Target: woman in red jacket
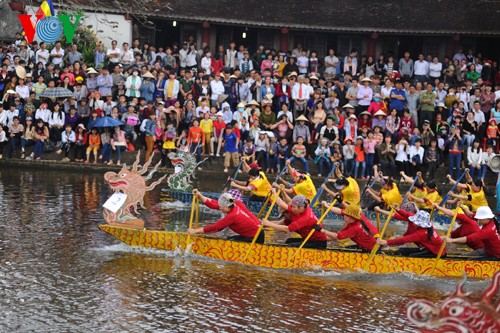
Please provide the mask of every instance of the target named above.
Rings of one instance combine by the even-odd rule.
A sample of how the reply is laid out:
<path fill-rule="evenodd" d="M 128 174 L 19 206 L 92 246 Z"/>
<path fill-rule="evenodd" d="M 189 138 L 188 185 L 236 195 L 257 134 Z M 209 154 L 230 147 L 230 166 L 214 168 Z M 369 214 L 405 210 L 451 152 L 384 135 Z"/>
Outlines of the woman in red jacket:
<path fill-rule="evenodd" d="M 313 227 L 317 225 L 318 220 L 313 211 L 309 205 L 309 201 L 302 195 L 296 195 L 291 201 L 290 206 L 284 202 L 280 197 L 276 198 L 276 205 L 285 211 L 285 219 L 277 222 L 271 222 L 267 220 L 262 220 L 262 224 L 279 231 L 290 232 L 297 232 L 302 238 L 290 238 L 286 240 L 286 244 L 298 247 L 308 235 L 313 228 Z M 303 248 L 325 249 L 327 245 L 327 237 L 323 234 L 317 231 L 312 234 L 312 235 Z M 270 191 L 276 196 L 276 189 L 274 188 Z"/>
<path fill-rule="evenodd" d="M 457 214 L 456 221 L 459 225 L 450 235 L 452 239 L 469 236 L 475 233 L 481 231 L 481 230 L 477 223 L 473 218 L 469 217 L 473 215 L 473 213 L 469 211 L 466 205 L 465 206 L 460 200 L 457 205 L 462 209 L 461 213 Z M 480 249 L 484 247 L 482 240 L 477 240 L 471 239 L 466 242 L 467 246 L 475 250 Z M 442 212 L 450 217 L 453 217 L 455 213 L 451 210 L 440 206 L 436 203 L 433 204 L 434 209 L 438 210 Z M 443 241 L 447 237 L 442 236 Z"/>
<path fill-rule="evenodd" d="M 393 204 L 393 208 L 396 210 L 393 216 L 393 218 L 400 221 L 404 221 L 408 223 L 407 228 L 403 236 L 409 235 L 416 231 L 418 227 L 414 223 L 409 220 L 409 216 L 410 217 L 416 214 L 419 210 L 417 206 L 414 202 L 408 201 L 403 203 L 399 209 L 397 208 L 397 204 Z M 391 213 L 390 212 L 382 209 L 377 205 L 374 210 L 387 216 Z M 421 246 L 417 244 L 419 248 Z"/>
<path fill-rule="evenodd" d="M 213 224 L 200 228 L 191 228 L 186 232 L 190 235 L 193 235 L 206 233 L 217 232 L 227 227 L 239 235 L 230 237 L 231 240 L 247 242 L 251 242 L 259 229 L 260 222 L 252 213 L 251 214 L 235 192 L 222 194 L 218 200 L 206 198 L 200 192 L 195 189 L 192 194 L 199 197 L 201 202 L 211 209 L 217 209 L 224 213 L 225 217 Z M 255 243 L 263 244 L 265 239 L 264 229 L 262 229 Z M 233 198 L 234 194 L 237 198 Z"/>
<path fill-rule="evenodd" d="M 329 240 L 341 240 L 349 238 L 361 248 L 365 252 L 371 251 L 376 243 L 375 237 L 378 236 L 378 231 L 364 216 L 359 205 L 352 204 L 343 209 L 334 207 L 330 210 L 336 214 L 343 215 L 346 226 L 338 232 L 332 232 L 322 228 L 317 224 L 314 229 L 325 234 Z M 322 206 L 327 206 L 327 202 L 322 202 Z"/>
<path fill-rule="evenodd" d="M 487 206 L 482 206 L 477 209 L 474 219 L 481 225 L 481 230 L 463 237 L 455 238 L 447 238 L 445 239 L 447 243 L 465 243 L 482 241 L 485 247 L 467 254 L 470 255 L 478 255 L 480 259 L 488 258 L 495 259 L 500 258 L 500 243 L 499 224 L 490 208 Z"/>
<path fill-rule="evenodd" d="M 377 239 L 377 243 L 383 246 L 400 245 L 410 243 L 416 243 L 418 247 L 416 248 L 402 248 L 397 251 L 397 254 L 413 257 L 435 257 L 438 253 L 443 241 L 439 236 L 435 230 L 430 219 L 430 213 L 420 210 L 414 215 L 408 217 L 408 220 L 416 226 L 415 230 L 411 233 L 401 237 L 389 240 Z M 446 251 L 443 251 L 442 256 L 446 256 Z"/>

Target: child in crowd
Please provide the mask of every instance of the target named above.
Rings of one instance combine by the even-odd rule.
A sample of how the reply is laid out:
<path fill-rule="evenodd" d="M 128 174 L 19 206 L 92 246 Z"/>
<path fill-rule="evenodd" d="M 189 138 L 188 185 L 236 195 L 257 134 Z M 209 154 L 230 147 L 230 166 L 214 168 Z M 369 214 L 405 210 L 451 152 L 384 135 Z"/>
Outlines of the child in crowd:
<path fill-rule="evenodd" d="M 332 143 L 331 154 L 330 159 L 332 163 L 332 165 L 336 163 L 337 162 L 339 162 L 341 170 L 343 169 L 343 158 L 342 149 L 340 143 L 340 141 L 335 141 Z"/>
<path fill-rule="evenodd" d="M 281 167 L 284 166 L 289 157 L 289 146 L 285 137 L 281 138 L 280 137 L 279 143 L 277 147 L 277 170 L 278 174 L 281 170 Z"/>
<path fill-rule="evenodd" d="M 500 152 L 499 141 L 499 135 L 500 131 L 498 127 L 497 122 L 495 118 L 490 118 L 489 120 L 489 124 L 486 130 L 486 135 L 487 137 L 485 141 L 486 141 L 486 145 L 483 144 L 483 149 L 488 145 L 495 145 L 495 151 L 497 154 Z"/>
<path fill-rule="evenodd" d="M 85 126 L 83 124 L 79 124 L 77 127 L 76 133 L 75 150 L 74 152 L 75 156 L 75 161 L 78 162 L 82 162 L 84 161 L 85 149 L 88 139 L 88 135 L 86 132 Z"/>
<path fill-rule="evenodd" d="M 58 155 L 64 151 L 64 157 L 62 161 L 66 162 L 70 161 L 69 156 L 69 154 L 74 145 L 76 141 L 76 136 L 75 132 L 71 129 L 71 124 L 66 124 L 65 129 L 62 133 L 61 138 L 61 143 L 62 141 L 61 148 L 57 151 Z"/>
<path fill-rule="evenodd" d="M 170 124 L 166 126 L 168 127 L 164 133 L 162 149 L 162 166 L 165 167 L 172 167 L 172 165 L 170 160 L 167 155 L 171 152 L 175 152 L 176 148 L 175 142 L 176 134 L 175 128 L 174 128 L 172 124 Z"/>
<path fill-rule="evenodd" d="M 277 165 L 277 152 L 278 144 L 277 139 L 273 132 L 268 132 L 269 141 L 267 143 L 267 151 L 266 160 L 267 172 L 270 173 L 274 173 Z"/>
<path fill-rule="evenodd" d="M 344 157 L 344 172 L 346 175 L 350 175 L 354 174 L 355 170 L 354 169 L 356 165 L 356 157 L 355 148 L 353 144 L 353 138 L 349 136 L 347 137 L 346 137 L 344 141 L 344 145 L 342 148 L 342 153 Z"/>
<path fill-rule="evenodd" d="M 304 139 L 301 135 L 297 137 L 297 142 L 292 148 L 291 152 L 292 156 L 290 160 L 290 164 L 296 161 L 297 160 L 303 163 L 304 169 L 307 174 L 309 173 L 309 168 L 308 163 L 305 157 L 306 155 L 306 148 L 303 143 L 304 143 Z"/>
<path fill-rule="evenodd" d="M 364 147 L 363 142 L 364 141 L 363 137 L 358 137 L 356 141 L 356 144 L 354 148 L 356 159 L 354 175 L 354 178 L 357 178 L 358 174 L 358 170 L 359 171 L 359 175 L 361 179 L 365 179 L 364 175 L 366 166 L 365 159 Z"/>
<path fill-rule="evenodd" d="M 326 174 L 327 172 L 328 174 L 330 167 L 331 169 L 330 158 L 331 154 L 330 149 L 328 146 L 328 142 L 329 143 L 327 138 L 321 138 L 320 143 L 316 149 L 315 152 L 316 157 L 314 161 L 317 167 L 318 171 L 318 176 L 321 177 L 322 175 L 324 166 L 326 166 L 327 170 Z"/>
<path fill-rule="evenodd" d="M 248 138 L 245 143 L 244 147 L 243 148 L 243 156 L 247 159 L 245 160 L 250 161 L 250 163 L 254 163 L 255 161 L 255 146 L 252 140 Z"/>
<path fill-rule="evenodd" d="M 86 158 L 85 164 L 89 164 L 90 160 L 90 153 L 93 152 L 94 158 L 94 164 L 97 164 L 98 156 L 98 152 L 100 148 L 101 143 L 101 139 L 96 127 L 93 127 L 89 136 L 88 137 L 88 146 L 86 152 L 87 160 Z"/>
<path fill-rule="evenodd" d="M 230 165 L 231 159 L 235 168 L 239 162 L 238 144 L 239 138 L 233 131 L 233 125 L 228 124 L 225 130 L 225 133 L 223 139 L 222 145 L 225 149 L 224 160 L 224 172 L 227 173 Z"/>
<path fill-rule="evenodd" d="M 209 112 L 205 112 L 204 114 L 203 112 L 203 118 L 200 122 L 200 126 L 204 134 L 204 141 L 202 147 L 202 153 L 205 154 L 213 154 L 213 153 L 210 149 L 210 142 L 213 131 L 214 126 Z"/>

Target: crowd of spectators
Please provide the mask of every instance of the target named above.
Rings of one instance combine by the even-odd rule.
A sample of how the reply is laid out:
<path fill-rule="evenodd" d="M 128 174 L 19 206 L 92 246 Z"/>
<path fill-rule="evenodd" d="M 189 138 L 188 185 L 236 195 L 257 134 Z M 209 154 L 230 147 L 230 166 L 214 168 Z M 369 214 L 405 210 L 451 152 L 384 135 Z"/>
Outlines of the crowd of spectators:
<path fill-rule="evenodd" d="M 500 75 L 497 63 L 472 50 L 457 50 L 456 54 L 443 59 L 430 55 L 405 53 L 399 61 L 391 54 L 381 54 L 377 57 L 361 55 L 354 49 L 342 58 L 331 48 L 325 57 L 298 46 L 289 52 L 276 51 L 260 44 L 254 53 L 232 42 L 212 51 L 205 43 L 198 47 L 191 39 L 166 48 L 152 46 L 137 39 L 119 46 L 114 40 L 107 49 L 100 43 L 95 51 L 93 64 L 86 64 L 76 45 L 64 50 L 58 42 L 50 49 L 43 43 L 27 44 L 19 34 L 14 44 L 0 48 L 0 96 L 2 103 L 0 110 L 0 156 L 40 159 L 44 151 L 57 151 L 64 160 L 88 163 L 120 163 L 121 154 L 145 146 L 147 159 L 155 151 L 161 152 L 163 166 L 170 166 L 167 153 L 180 149 L 194 153 L 200 162 L 204 156 L 215 158 L 224 156 L 224 172 L 242 156 L 257 162 L 266 172 L 278 172 L 288 159 L 308 173 L 314 162 L 317 174 L 326 174 L 334 162 L 340 162 L 344 172 L 359 178 L 372 177 L 374 165 L 380 165 L 384 173 L 398 178 L 400 170 L 414 176 L 419 171 L 427 171 L 427 178 L 434 178 L 438 166 L 447 165 L 451 176 L 457 179 L 460 168 L 469 167 L 473 176 L 484 180 L 491 158 L 500 151 Z M 73 93 L 72 97 L 53 99 L 41 97 L 46 88 L 64 87 Z M 123 122 L 121 126 L 98 128 L 94 124 L 105 115 Z M 30 155 L 24 150 L 31 145 L 35 147 Z"/>

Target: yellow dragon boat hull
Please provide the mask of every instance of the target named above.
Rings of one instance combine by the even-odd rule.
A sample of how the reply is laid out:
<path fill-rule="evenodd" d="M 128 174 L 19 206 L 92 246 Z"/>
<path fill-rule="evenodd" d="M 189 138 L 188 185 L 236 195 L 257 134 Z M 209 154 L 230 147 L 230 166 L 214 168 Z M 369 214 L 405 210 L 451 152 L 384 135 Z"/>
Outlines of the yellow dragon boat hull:
<path fill-rule="evenodd" d="M 301 253 L 293 257 L 298 248 L 275 245 L 267 245 L 255 244 L 252 248 L 247 260 L 243 262 L 244 257 L 250 247 L 249 243 L 202 237 L 190 237 L 191 253 L 215 259 L 263 267 L 281 269 L 295 269 L 312 270 L 316 269 L 358 271 L 362 270 L 370 254 L 351 251 L 346 251 L 307 249 L 301 249 Z M 148 230 L 139 230 L 109 225 L 99 225 L 100 229 L 108 233 L 128 245 L 133 246 L 166 250 L 187 249 L 188 234 L 172 232 Z M 435 262 L 433 258 L 413 258 L 380 254 L 375 256 L 371 264 L 366 270 L 371 273 L 382 274 L 399 273 L 406 272 L 423 275 L 430 274 Z M 500 261 L 482 261 L 441 259 L 436 268 L 433 275 L 439 277 L 461 277 L 463 271 L 469 278 L 491 278 L 500 268 Z"/>

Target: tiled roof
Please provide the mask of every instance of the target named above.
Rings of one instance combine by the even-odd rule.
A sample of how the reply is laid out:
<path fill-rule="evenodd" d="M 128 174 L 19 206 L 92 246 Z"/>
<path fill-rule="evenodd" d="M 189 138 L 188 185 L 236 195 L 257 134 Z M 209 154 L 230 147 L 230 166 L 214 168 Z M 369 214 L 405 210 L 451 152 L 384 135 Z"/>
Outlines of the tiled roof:
<path fill-rule="evenodd" d="M 135 7 L 131 3 L 141 3 L 142 14 L 155 17 L 181 20 L 263 27 L 287 28 L 301 30 L 364 32 L 427 34 L 475 34 L 500 35 L 500 1 L 492 0 L 426 0 L 414 1 L 404 0 L 395 2 L 389 1 L 349 0 L 283 0 L 279 1 L 201 0 L 188 1 L 184 0 L 140 0 L 110 1 L 90 0 L 90 3 L 95 3 L 105 11 L 126 12 Z M 89 0 L 71 0 L 73 2 L 88 6 Z M 138 11 L 129 13 L 135 15 Z"/>

